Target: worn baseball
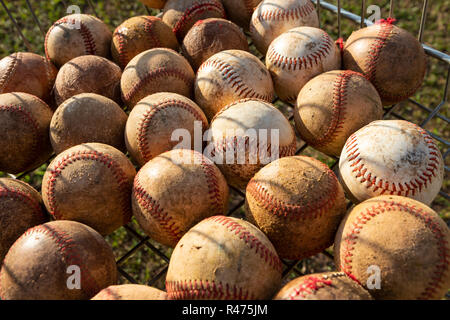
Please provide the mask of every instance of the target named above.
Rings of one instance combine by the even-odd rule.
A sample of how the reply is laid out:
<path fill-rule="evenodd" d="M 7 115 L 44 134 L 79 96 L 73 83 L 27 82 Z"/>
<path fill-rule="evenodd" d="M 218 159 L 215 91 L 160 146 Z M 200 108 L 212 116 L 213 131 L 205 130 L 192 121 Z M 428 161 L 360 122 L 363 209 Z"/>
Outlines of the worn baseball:
<path fill-rule="evenodd" d="M 272 41 L 283 33 L 293 28 L 305 26 L 319 28 L 319 19 L 313 3 L 309 0 L 263 0 L 254 11 L 250 23 L 250 34 L 254 44 L 258 51 L 265 55 L 269 46 Z"/>
<path fill-rule="evenodd" d="M 341 58 L 340 51 L 326 32 L 320 29 L 312 27 L 296 27 L 282 34 L 273 40 L 268 49 L 266 59 L 266 65 L 272 76 L 274 83 L 275 91 L 281 100 L 290 103 L 295 103 L 299 92 L 306 83 L 314 77 L 324 72 L 340 69 L 341 63 Z"/>
<path fill-rule="evenodd" d="M 55 221 L 42 224 L 27 230 L 13 245 L 6 256 L 0 274 L 0 296 L 2 300 L 73 300 L 90 299 L 101 290 L 117 282 L 117 269 L 113 252 L 111 248 L 101 235 L 91 228 L 83 224 L 72 221 Z"/>
<path fill-rule="evenodd" d="M 112 34 L 107 25 L 99 19 L 91 15 L 83 14 L 73 14 L 62 18 L 54 23 L 47 33 L 45 39 L 45 49 L 46 57 L 58 67 L 60 67 L 69 61 L 79 56 L 88 55 L 96 55 L 106 57 L 110 56 L 110 50 Z"/>
<path fill-rule="evenodd" d="M 225 178 L 213 162 L 197 151 L 182 149 L 177 149 L 160 154 L 144 165 L 135 177 L 132 195 L 132 203 L 133 213 L 140 226 L 149 237 L 167 246 L 174 247 L 183 235 L 194 225 L 207 217 L 225 214 L 227 210 L 229 190 Z"/>
<path fill-rule="evenodd" d="M 435 211 L 418 201 L 406 197 L 385 195 L 366 200 L 352 209 L 346 216 L 341 224 L 335 240 L 334 253 L 336 266 L 369 290 L 375 299 L 441 299 L 450 287 L 450 230 L 446 224 Z"/>
<path fill-rule="evenodd" d="M 273 105 L 264 101 L 256 99 L 243 99 L 229 105 L 222 109 L 213 119 L 210 126 L 209 144 L 205 150 L 205 154 L 210 154 L 227 179 L 228 183 L 237 188 L 244 189 L 249 181 L 261 167 L 280 157 L 291 156 L 295 154 L 296 148 L 296 140 L 294 130 L 286 117 Z"/>
<path fill-rule="evenodd" d="M 117 103 L 121 105 L 120 82 L 122 72 L 119 66 L 103 57 L 91 55 L 86 55 L 75 58 L 66 63 L 59 71 L 56 78 L 54 89 L 55 100 L 58 105 L 77 94 L 86 93 L 95 93 L 104 96 L 113 100 Z"/>
<path fill-rule="evenodd" d="M 166 48 L 154 48 L 141 53 L 132 59 L 124 70 L 121 80 L 121 87 L 122 97 L 127 106 L 131 109 L 141 100 L 147 96 L 159 92 L 174 92 L 190 98 L 192 96 L 192 92 L 195 76 L 194 72 L 188 61 L 182 56 L 174 50 Z"/>
<path fill-rule="evenodd" d="M 19 92 L 23 92 L 31 94 L 49 103 L 50 103 L 51 91 L 57 74 L 57 70 L 53 64 L 45 58 L 34 53 L 28 52 L 16 52 L 0 60 L 0 93 Z"/>
<path fill-rule="evenodd" d="M 180 42 L 181 42 L 190 29 L 197 21 L 209 18 L 225 18 L 225 11 L 221 1 L 219 0 L 168 0 L 164 6 L 162 20 L 171 27 Z"/>
<path fill-rule="evenodd" d="M 194 101 L 178 94 L 161 92 L 150 95 L 140 101 L 133 109 L 130 114 L 126 124 L 125 135 L 125 140 L 127 148 L 130 154 L 141 166 L 156 156 L 164 152 L 171 150 L 175 147 L 180 144 L 180 137 L 175 135 L 176 131 L 187 130 L 190 136 L 188 141 L 183 140 L 182 143 L 189 143 L 188 149 L 194 149 L 196 134 L 202 139 L 204 130 L 208 127 L 208 122 L 203 112 Z M 197 124 L 198 133 L 194 132 Z M 199 147 L 201 150 L 201 143 Z"/>
<path fill-rule="evenodd" d="M 3 230 L 0 234 L 0 265 L 3 260 L 7 252 L 14 242 L 28 229 L 34 226 L 47 222 L 48 218 L 43 209 L 42 199 L 39 193 L 32 187 L 28 184 L 22 181 L 9 178 L 0 178 L 0 230 Z"/>
<path fill-rule="evenodd" d="M 384 20 L 371 26 L 354 31 L 346 42 L 343 53 L 343 65 L 345 69 L 350 69 L 364 74 L 367 79 L 372 83 L 379 92 L 383 105 L 390 105 L 406 99 L 412 95 L 418 90 L 422 83 L 426 72 L 426 56 L 421 44 L 414 36 L 405 30 L 393 25 L 391 20 L 385 21 Z"/>
<path fill-rule="evenodd" d="M 414 124 L 403 120 L 381 120 L 373 122 L 357 131 L 349 137 L 342 151 L 339 162 L 339 168 L 340 178 L 348 195 L 355 202 L 360 202 L 379 195 L 398 195 L 412 198 L 424 203 L 430 205 L 438 193 L 443 183 L 444 171 L 444 163 L 441 153 L 433 139 L 426 131 Z"/>
<path fill-rule="evenodd" d="M 168 0 L 138 0 L 142 3 L 147 6 L 151 8 L 158 9 L 162 9 L 167 1 Z"/>
<path fill-rule="evenodd" d="M 131 220 L 131 205 L 130 200 L 132 184 L 136 172 L 134 167 L 124 154 L 115 148 L 101 143 L 86 143 L 69 148 L 55 157 L 48 167 L 44 175 L 42 183 L 42 195 L 44 203 L 49 213 L 57 220 L 74 220 L 90 226 L 103 235 L 108 235 Z"/>
<path fill-rule="evenodd" d="M 299 260 L 317 254 L 332 245 L 336 231 L 345 213 L 346 205 L 344 192 L 336 176 L 328 166 L 316 159 L 304 156 L 292 156 L 278 159 L 267 165 L 254 175 L 248 184 L 246 190 L 246 201 L 245 206 L 247 219 L 263 231 L 272 242 L 280 257 L 293 260 Z"/>
<path fill-rule="evenodd" d="M 255 98 L 264 100 L 272 103 L 274 92 L 273 84 L 270 74 L 262 62 L 256 57 L 248 52 L 240 50 L 227 50 L 218 53 L 212 56 L 201 65 L 198 70 L 194 86 L 195 100 L 204 111 L 209 120 L 225 106 L 238 100 L 246 98 Z"/>
<path fill-rule="evenodd" d="M 249 29 L 250 20 L 255 9 L 262 0 L 222 0 L 223 5 L 225 8 L 228 18 L 235 23 L 241 27 L 245 30 Z"/>
<path fill-rule="evenodd" d="M 161 290 L 148 286 L 144 285 L 132 284 L 125 284 L 121 285 L 116 285 L 110 286 L 102 290 L 90 300 L 167 300 L 167 293 Z"/>
<path fill-rule="evenodd" d="M 373 121 L 383 119 L 383 107 L 377 91 L 371 83 L 361 74 L 348 70 L 335 70 L 318 75 L 305 84 L 298 96 L 294 114 L 295 125 L 302 139 L 314 148 L 328 155 L 339 156 L 348 137 L 357 130 Z"/>
<path fill-rule="evenodd" d="M 140 53 L 153 48 L 161 47 L 165 47 L 177 50 L 179 46 L 178 42 L 171 28 L 159 18 L 154 16 L 137 16 L 126 20 L 114 30 L 111 46 L 112 58 L 121 68 L 125 68 L 131 59 Z"/>
<path fill-rule="evenodd" d="M 189 230 L 178 243 L 171 256 L 166 281 L 166 288 L 169 299 L 183 300 L 188 299 L 227 300 L 250 300 L 271 299 L 281 284 L 282 264 L 273 246 L 264 234 L 257 228 L 250 223 L 240 219 L 223 216 L 214 216 L 204 220 Z"/>
<path fill-rule="evenodd" d="M 323 272 L 299 277 L 291 281 L 280 290 L 274 298 L 274 300 L 373 300 L 370 294 L 360 285 L 349 277 L 343 272 Z"/>
<path fill-rule="evenodd" d="M 127 115 L 116 102 L 110 99 L 94 93 L 84 93 L 73 96 L 62 103 L 57 109 L 53 115 L 50 125 L 50 141 L 54 151 L 58 154 L 69 148 L 83 143 L 94 142 L 102 143 L 110 145 L 120 150 L 125 151 L 124 135 L 125 127 L 127 120 Z"/>
<path fill-rule="evenodd" d="M 200 65 L 210 57 L 219 52 L 233 49 L 247 51 L 249 50 L 247 39 L 245 35 L 237 25 L 227 20 L 218 18 L 211 18 L 197 21 L 187 34 L 184 39 L 181 47 L 182 53 L 190 63 L 194 70 L 198 69 Z"/>
<path fill-rule="evenodd" d="M 10 93 L 0 94 L 0 171 L 11 173 L 15 174 L 34 169 L 42 164 L 50 157 L 52 150 L 49 138 L 49 127 L 52 116 L 52 111 L 47 104 L 35 96 L 25 93 L 14 92 Z"/>

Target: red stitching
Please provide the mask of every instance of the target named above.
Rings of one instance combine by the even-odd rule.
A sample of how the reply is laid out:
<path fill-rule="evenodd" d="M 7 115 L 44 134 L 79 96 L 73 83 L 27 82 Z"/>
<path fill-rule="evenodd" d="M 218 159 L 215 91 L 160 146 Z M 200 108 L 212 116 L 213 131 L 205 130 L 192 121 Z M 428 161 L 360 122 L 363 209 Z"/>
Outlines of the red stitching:
<path fill-rule="evenodd" d="M 146 210 L 146 212 L 152 216 L 160 226 L 174 242 L 178 242 L 183 235 L 183 231 L 176 225 L 176 221 L 171 217 L 157 201 L 151 197 L 143 187 L 140 182 L 140 177 L 141 171 L 139 171 L 136 176 L 134 181 L 133 190 L 133 196 L 138 202 L 141 207 Z"/>
<path fill-rule="evenodd" d="M 7 57 L 11 59 L 11 61 L 8 66 L 5 72 L 0 79 L 0 93 L 2 93 L 5 89 L 9 82 L 15 72 L 16 68 L 18 64 L 21 60 L 22 53 L 20 52 L 16 52 L 18 53 L 14 53 Z"/>
<path fill-rule="evenodd" d="M 210 58 L 204 63 L 200 66 L 198 71 L 201 71 L 209 67 L 215 68 L 219 71 L 222 76 L 223 80 L 227 82 L 230 86 L 240 98 L 255 98 L 267 101 L 273 101 L 273 93 L 264 94 L 260 94 L 256 92 L 253 88 L 249 87 L 246 82 L 244 82 L 240 75 L 231 65 L 226 62 L 216 58 Z"/>
<path fill-rule="evenodd" d="M 284 56 L 276 51 L 275 46 L 270 46 L 267 54 L 267 58 L 277 67 L 282 69 L 293 70 L 300 70 L 304 68 L 308 68 L 308 65 L 313 68 L 313 62 L 317 65 L 320 60 L 328 55 L 330 51 L 334 44 L 332 40 L 326 32 L 322 31 L 322 40 L 316 52 L 314 52 L 302 57 L 288 57 Z"/>
<path fill-rule="evenodd" d="M 313 12 L 315 8 L 311 1 L 307 0 L 305 4 L 301 5 L 300 1 L 296 4 L 299 6 L 292 8 L 288 9 L 282 8 L 275 8 L 269 7 L 268 10 L 264 11 L 265 6 L 261 6 L 261 13 L 255 16 L 253 20 L 254 23 L 258 22 L 271 20 L 272 21 L 281 21 L 285 20 L 289 21 L 290 19 L 294 20 L 298 20 L 307 16 Z"/>
<path fill-rule="evenodd" d="M 159 39 L 153 31 L 153 27 L 155 22 L 159 20 L 158 19 L 151 16 L 145 18 L 144 27 L 145 32 L 148 36 L 150 41 L 151 42 L 153 47 L 162 47 Z"/>
<path fill-rule="evenodd" d="M 270 249 L 264 244 L 255 236 L 244 226 L 235 221 L 235 219 L 226 216 L 222 216 L 218 215 L 220 216 L 215 216 L 205 219 L 214 222 L 216 222 L 226 227 L 229 231 L 233 233 L 245 242 L 250 248 L 255 250 L 255 253 L 259 255 L 267 264 L 275 270 L 281 272 L 282 270 L 282 264 L 276 252 Z"/>
<path fill-rule="evenodd" d="M 61 215 L 58 211 L 55 192 L 54 190 L 57 178 L 61 175 L 63 170 L 77 161 L 84 160 L 89 160 L 96 161 L 111 169 L 111 171 L 118 184 L 119 189 L 122 196 L 120 200 L 123 214 L 124 216 L 124 224 L 128 223 L 131 218 L 131 209 L 129 203 L 129 190 L 128 181 L 125 172 L 120 167 L 118 163 L 114 161 L 110 155 L 93 150 L 79 150 L 65 155 L 56 163 L 51 165 L 48 169 L 50 173 L 47 184 L 47 192 L 48 208 L 51 215 L 56 219 L 61 219 Z"/>
<path fill-rule="evenodd" d="M 162 102 L 158 104 L 153 104 L 149 105 L 149 108 L 144 114 L 138 128 L 138 149 L 143 158 L 146 162 L 153 158 L 153 156 L 149 148 L 149 138 L 148 131 L 151 126 L 151 122 L 153 118 L 157 113 L 167 109 L 171 107 L 174 108 L 180 108 L 185 110 L 191 113 L 197 121 L 202 121 L 204 130 L 209 124 L 205 121 L 201 114 L 189 104 L 183 101 L 175 99 L 169 99 Z"/>
<path fill-rule="evenodd" d="M 146 73 L 144 77 L 136 82 L 132 87 L 128 93 L 122 95 L 125 101 L 131 101 L 134 95 L 146 85 L 152 81 L 161 78 L 165 78 L 172 77 L 180 80 L 184 82 L 188 87 L 192 87 L 192 82 L 190 77 L 181 71 L 183 70 L 172 68 L 157 68 Z"/>
<path fill-rule="evenodd" d="M 96 280 L 91 274 L 81 258 L 79 254 L 79 248 L 76 247 L 76 244 L 69 234 L 54 227 L 47 224 L 43 224 L 29 229 L 23 234 L 19 238 L 13 245 L 14 248 L 21 239 L 29 236 L 34 233 L 40 233 L 50 237 L 54 241 L 58 248 L 58 251 L 63 261 L 67 267 L 73 265 L 79 266 L 82 277 L 82 287 L 81 289 L 91 297 L 93 296 L 101 289 Z M 0 296 L 1 300 L 4 300 L 4 293 L 0 285 Z M 1 273 L 5 272 L 3 267 L 0 272 Z"/>
<path fill-rule="evenodd" d="M 322 146 L 326 145 L 334 140 L 344 127 L 344 123 L 346 119 L 346 108 L 345 108 L 347 101 L 347 88 L 349 80 L 353 76 L 357 76 L 364 77 L 359 73 L 348 70 L 340 71 L 335 80 L 334 84 L 333 97 L 332 114 L 331 121 L 330 125 L 325 133 L 322 137 L 316 139 L 309 143 L 313 146 Z"/>
<path fill-rule="evenodd" d="M 128 53 L 126 49 L 126 43 L 124 35 L 122 32 L 122 27 L 120 27 L 114 31 L 113 37 L 117 38 L 118 42 L 118 55 L 120 64 L 123 69 L 128 63 Z"/>
<path fill-rule="evenodd" d="M 428 147 L 429 155 L 428 162 L 422 172 L 417 177 L 413 177 L 409 182 L 391 182 L 387 180 L 376 176 L 370 171 L 370 167 L 365 164 L 363 159 L 360 155 L 357 137 L 355 133 L 349 137 L 344 147 L 345 152 L 347 155 L 349 166 L 353 168 L 352 173 L 356 174 L 355 178 L 361 178 L 360 183 L 366 183 L 366 188 L 376 192 L 381 195 L 387 194 L 392 195 L 397 195 L 406 197 L 415 195 L 417 191 L 420 192 L 428 186 L 428 183 L 432 182 L 433 177 L 436 177 L 436 173 L 440 164 L 439 150 L 436 145 L 432 137 L 423 129 L 415 124 L 409 123 L 416 128 L 423 137 Z"/>
<path fill-rule="evenodd" d="M 169 299 L 212 299 L 235 300 L 254 300 L 255 296 L 248 291 L 250 290 L 230 284 L 212 280 L 185 280 L 183 281 L 166 281 L 166 288 Z"/>
<path fill-rule="evenodd" d="M 33 209 L 33 213 L 42 217 L 45 219 L 47 218 L 43 211 L 39 202 L 34 199 L 28 194 L 27 193 L 22 191 L 17 188 L 11 186 L 3 187 L 0 186 L 0 198 L 13 198 L 13 199 L 25 202 L 27 205 Z"/>
<path fill-rule="evenodd" d="M 178 20 L 173 28 L 173 32 L 177 35 L 178 39 L 182 37 L 181 29 L 193 19 L 195 15 L 200 14 L 207 11 L 215 11 L 219 13 L 221 17 L 225 18 L 225 11 L 221 3 L 217 1 L 213 0 L 203 1 L 201 0 L 193 2 L 192 6 L 186 9 L 183 14 L 179 21 Z"/>
<path fill-rule="evenodd" d="M 46 57 L 50 60 L 48 53 L 48 39 L 51 32 L 56 26 L 67 23 L 74 25 L 78 22 L 80 27 L 79 31 L 83 39 L 85 47 L 85 53 L 89 55 L 96 55 L 96 46 L 95 41 L 92 34 L 87 26 L 79 19 L 78 21 L 75 19 L 68 19 L 66 16 L 53 24 L 47 33 L 45 38 L 44 45 L 45 49 Z"/>
<path fill-rule="evenodd" d="M 322 198 L 313 203 L 311 202 L 304 206 L 296 204 L 287 203 L 277 198 L 272 194 L 259 182 L 253 178 L 250 180 L 246 190 L 258 203 L 258 204 L 271 213 L 277 216 L 283 217 L 292 217 L 296 219 L 315 219 L 321 216 L 334 206 L 337 199 L 337 194 L 336 190 L 338 190 L 339 183 L 336 176 L 328 166 L 321 162 L 320 164 L 327 174 L 329 183 L 326 190 L 322 193 Z M 334 198 L 329 199 L 330 195 Z"/>
<path fill-rule="evenodd" d="M 442 288 L 442 280 L 447 270 L 450 263 L 450 250 L 447 245 L 443 231 L 439 228 L 439 224 L 434 221 L 434 217 L 422 209 L 415 206 L 399 202 L 383 200 L 380 204 L 374 205 L 364 211 L 359 212 L 355 221 L 351 226 L 351 230 L 345 236 L 343 247 L 341 269 L 343 271 L 353 279 L 360 283 L 352 273 L 352 263 L 353 251 L 358 240 L 358 236 L 365 225 L 374 217 L 382 213 L 386 213 L 395 210 L 409 213 L 422 220 L 426 227 L 430 229 L 435 236 L 438 243 L 439 250 L 440 264 L 436 265 L 434 273 L 430 280 L 426 289 L 419 295 L 418 299 L 429 299 L 436 293 L 437 289 Z"/>
<path fill-rule="evenodd" d="M 332 280 L 333 278 L 345 276 L 345 273 L 341 272 L 337 272 L 339 273 L 334 273 L 330 275 L 324 275 L 320 277 L 312 275 L 305 278 L 298 287 L 297 286 L 291 294 L 290 294 L 288 299 L 293 300 L 299 297 L 305 299 L 307 295 L 314 294 L 320 289 L 327 287 L 333 286 Z"/>

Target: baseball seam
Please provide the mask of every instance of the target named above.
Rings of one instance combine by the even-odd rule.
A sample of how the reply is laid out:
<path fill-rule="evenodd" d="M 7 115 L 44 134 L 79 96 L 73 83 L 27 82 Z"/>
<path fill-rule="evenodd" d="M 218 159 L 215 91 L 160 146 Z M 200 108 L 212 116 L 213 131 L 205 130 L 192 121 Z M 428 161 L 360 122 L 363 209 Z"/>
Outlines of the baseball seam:
<path fill-rule="evenodd" d="M 134 180 L 133 192 L 133 196 L 138 202 L 141 207 L 157 222 L 161 229 L 165 231 L 169 238 L 177 243 L 183 234 L 183 231 L 176 225 L 176 221 L 171 217 L 157 201 L 151 197 L 140 183 L 140 174 L 139 171 Z"/>
<path fill-rule="evenodd" d="M 16 70 L 17 70 L 17 66 L 21 60 L 21 52 L 16 53 L 12 54 L 7 58 L 11 58 L 11 61 L 6 69 L 5 73 L 3 75 L 0 79 L 0 93 L 3 93 L 8 84 Z"/>
<path fill-rule="evenodd" d="M 414 125 L 422 135 L 428 148 L 429 154 L 427 163 L 421 173 L 419 173 L 417 177 L 413 177 L 409 182 L 391 182 L 385 178 L 381 178 L 374 175 L 371 171 L 369 165 L 365 164 L 363 158 L 360 154 L 357 135 L 354 132 L 348 139 L 344 147 L 346 157 L 353 174 L 356 181 L 362 184 L 366 183 L 366 188 L 379 195 L 387 194 L 392 195 L 396 195 L 408 197 L 409 195 L 415 196 L 416 192 L 421 192 L 423 187 L 425 190 L 432 181 L 433 177 L 436 177 L 436 172 L 440 164 L 439 155 L 439 150 L 432 138 L 425 130 L 416 125 Z"/>
<path fill-rule="evenodd" d="M 153 21 L 148 17 L 145 18 L 144 27 L 145 33 L 148 37 L 149 42 L 151 42 L 153 47 L 162 47 L 162 46 L 159 39 L 155 33 L 153 29 L 155 24 L 155 22 Z"/>
<path fill-rule="evenodd" d="M 311 146 L 322 147 L 334 141 L 344 127 L 346 113 L 347 93 L 347 89 L 348 83 L 351 77 L 359 75 L 358 73 L 348 70 L 339 72 L 334 82 L 332 112 L 330 124 L 323 136 L 310 142 Z"/>
<path fill-rule="evenodd" d="M 364 211 L 360 212 L 348 233 L 342 238 L 344 239 L 342 256 L 343 256 L 340 268 L 345 273 L 354 280 L 361 284 L 360 282 L 352 272 L 353 252 L 357 243 L 358 237 L 364 227 L 371 219 L 380 214 L 395 210 L 406 212 L 420 219 L 432 232 L 436 238 L 438 245 L 440 264 L 435 265 L 435 270 L 427 286 L 417 299 L 427 299 L 431 298 L 439 288 L 442 288 L 442 279 L 449 268 L 450 260 L 450 250 L 447 246 L 445 236 L 439 226 L 428 213 L 421 208 L 418 208 L 414 205 L 409 205 L 404 203 L 392 201 L 383 201 L 383 203 L 368 208 Z"/>
<path fill-rule="evenodd" d="M 331 208 L 333 208 L 338 198 L 338 194 L 337 192 L 339 185 L 337 178 L 333 172 L 325 164 L 321 163 L 322 168 L 326 170 L 326 174 L 329 182 L 327 188 L 328 190 L 324 191 L 321 198 L 304 206 L 296 204 L 287 203 L 279 199 L 262 185 L 262 184 L 253 178 L 249 182 L 246 190 L 248 194 L 252 196 L 257 203 L 272 214 L 281 217 L 291 217 L 297 219 L 315 219 L 322 216 L 325 213 Z M 329 199 L 330 195 L 334 198 Z"/>
<path fill-rule="evenodd" d="M 183 13 L 181 18 L 177 22 L 173 28 L 173 31 L 179 39 L 182 35 L 180 30 L 185 27 L 194 17 L 197 14 L 202 13 L 206 11 L 214 11 L 218 12 L 223 17 L 225 17 L 225 12 L 222 4 L 216 1 L 201 2 L 195 1 L 192 6 L 186 9 Z"/>
<path fill-rule="evenodd" d="M 94 150 L 82 151 L 79 150 L 66 155 L 55 164 L 56 165 L 49 166 L 48 170 L 50 170 L 50 175 L 47 182 L 47 194 L 48 208 L 51 215 L 57 220 L 61 218 L 61 216 L 58 210 L 55 191 L 55 186 L 58 178 L 62 173 L 63 170 L 74 163 L 81 160 L 91 160 L 99 162 L 111 170 L 114 178 L 116 179 L 121 196 L 120 202 L 121 204 L 124 224 L 128 223 L 131 218 L 131 211 L 129 203 L 129 193 L 128 183 L 125 172 L 120 167 L 118 163 L 109 155 Z"/>
<path fill-rule="evenodd" d="M 124 100 L 130 102 L 139 91 L 149 83 L 153 82 L 152 81 L 162 77 L 167 78 L 171 77 L 183 81 L 188 87 L 192 86 L 191 80 L 189 76 L 185 74 L 182 70 L 173 68 L 158 68 L 147 73 L 146 73 L 144 77 L 139 80 L 135 82 L 131 89 L 126 93 L 122 92 Z"/>
<path fill-rule="evenodd" d="M 226 216 L 214 216 L 204 220 L 209 220 L 215 222 L 224 226 L 233 234 L 237 236 L 242 240 L 262 259 L 272 268 L 280 273 L 282 270 L 282 265 L 281 261 L 276 253 L 272 250 L 271 250 L 264 244 L 245 227 L 232 219 Z"/>
<path fill-rule="evenodd" d="M 79 21 L 80 28 L 78 29 L 82 37 L 85 48 L 85 53 L 91 55 L 96 55 L 96 46 L 95 41 L 91 32 L 87 26 L 80 20 Z M 50 60 L 48 53 L 48 39 L 50 35 L 52 30 L 57 26 L 65 23 L 69 23 L 74 25 L 77 23 L 76 19 L 69 19 L 66 17 L 55 22 L 49 30 L 46 35 L 44 43 L 45 51 L 47 59 Z"/>
<path fill-rule="evenodd" d="M 46 218 L 45 214 L 41 208 L 40 203 L 34 199 L 28 194 L 14 187 L 0 187 L 0 198 L 12 198 L 16 200 L 23 201 L 33 209 L 33 213 L 44 218 Z"/>
<path fill-rule="evenodd" d="M 300 57 L 288 57 L 281 54 L 277 52 L 275 46 L 271 45 L 269 48 L 267 55 L 267 59 L 274 65 L 279 68 L 284 69 L 291 71 L 299 70 L 308 68 L 309 63 L 309 67 L 313 67 L 313 64 L 318 65 L 318 63 L 330 53 L 330 51 L 334 44 L 332 40 L 326 32 L 322 32 L 322 38 L 318 47 L 315 51 L 304 56 Z"/>
<path fill-rule="evenodd" d="M 297 20 L 301 19 L 311 14 L 315 10 L 314 6 L 311 1 L 308 0 L 304 5 L 300 5 L 296 7 L 288 9 L 283 8 L 279 8 L 275 9 L 272 7 L 267 8 L 267 10 L 264 10 L 264 6 L 262 6 L 261 12 L 259 15 L 255 15 L 254 20 L 253 18 L 253 23 L 260 23 L 263 21 L 272 21 Z"/>
<path fill-rule="evenodd" d="M 273 97 L 273 93 L 267 94 L 262 94 L 258 93 L 245 82 L 237 71 L 228 63 L 215 58 L 210 58 L 204 63 L 199 67 L 199 72 L 209 67 L 216 69 L 221 74 L 222 78 L 235 92 L 240 98 L 256 98 L 270 102 L 272 101 Z"/>
<path fill-rule="evenodd" d="M 293 292 L 289 295 L 288 299 L 293 300 L 294 300 L 299 297 L 303 299 L 308 295 L 314 294 L 315 293 L 320 289 L 332 285 L 332 280 L 325 279 L 324 277 L 318 278 L 320 277 L 314 276 L 309 276 L 299 287 L 295 288 Z"/>
<path fill-rule="evenodd" d="M 219 281 L 209 280 L 186 280 L 182 281 L 166 281 L 166 288 L 169 299 L 194 299 L 198 298 L 209 299 L 216 299 L 220 298 L 226 300 L 242 300 L 249 299 L 253 300 L 254 296 L 248 291 L 250 290 L 234 285 L 230 285 Z"/>
<path fill-rule="evenodd" d="M 153 156 L 149 147 L 149 139 L 153 137 L 148 136 L 148 131 L 151 127 L 152 120 L 158 113 L 168 109 L 169 108 L 177 108 L 185 110 L 192 114 L 197 121 L 201 121 L 204 129 L 208 126 L 201 114 L 189 104 L 183 101 L 175 99 L 171 99 L 163 101 L 159 104 L 154 104 L 150 105 L 148 110 L 144 114 L 139 124 L 138 129 L 138 150 L 142 157 L 145 162 L 149 161 Z"/>
<path fill-rule="evenodd" d="M 118 40 L 118 44 L 117 51 L 120 64 L 123 69 L 127 64 L 128 62 L 128 53 L 126 49 L 126 43 L 125 38 L 122 32 L 122 28 L 118 28 L 114 33 L 113 37 L 114 37 Z"/>

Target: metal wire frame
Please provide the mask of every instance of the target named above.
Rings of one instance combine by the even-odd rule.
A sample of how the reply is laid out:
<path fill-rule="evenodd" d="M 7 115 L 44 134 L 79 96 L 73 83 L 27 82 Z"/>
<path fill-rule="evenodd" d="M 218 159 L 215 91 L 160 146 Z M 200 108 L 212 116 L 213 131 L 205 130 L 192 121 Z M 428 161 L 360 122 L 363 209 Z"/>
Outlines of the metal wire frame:
<path fill-rule="evenodd" d="M 117 267 L 120 274 L 127 281 L 131 283 L 138 283 L 139 281 L 134 277 L 124 270 L 127 260 L 145 247 L 149 249 L 165 263 L 147 283 L 149 285 L 153 285 L 164 276 L 167 270 L 170 259 L 169 255 L 165 249 L 159 249 L 152 244 L 148 236 L 143 236 L 130 224 L 123 227 L 129 236 L 137 240 L 137 244 L 117 259 Z M 423 127 L 434 118 L 438 118 L 446 123 L 450 123 L 450 119 L 440 113 L 443 106 L 447 103 L 450 73 L 450 56 L 429 46 L 422 44 L 427 55 L 445 63 L 447 68 L 447 76 L 445 85 L 442 96 L 442 101 L 436 106 L 426 106 L 412 99 L 408 99 L 408 101 L 428 114 L 428 116 L 419 125 Z M 317 13 L 321 16 L 322 8 L 337 15 L 338 31 L 338 36 L 341 37 L 341 18 L 345 18 L 362 27 L 372 25 L 371 21 L 365 19 L 366 0 L 361 0 L 361 11 L 359 15 L 342 9 L 340 0 L 337 0 L 337 5 L 318 0 L 312 0 L 316 5 Z M 283 273 L 283 277 L 296 276 L 302 275 L 301 266 L 309 261 L 306 259 L 302 261 L 291 261 L 283 260 L 284 269 Z M 228 215 L 234 215 L 238 213 L 244 204 L 245 198 L 245 193 L 235 188 L 230 187 L 232 191 L 237 197 L 237 201 L 229 210 Z M 0 0 L 3 7 L 12 21 L 18 34 L 22 39 L 25 45 L 29 51 L 33 51 L 32 46 L 23 34 L 19 26 L 3 1 L 4 0 Z M 425 26 L 428 5 L 428 0 L 424 0 L 418 35 L 419 40 L 421 43 Z M 431 136 L 442 144 L 447 150 L 443 153 L 444 161 L 450 152 L 449 143 L 445 138 L 431 132 L 428 132 Z M 384 118 L 391 117 L 399 119 L 405 119 L 395 111 L 396 105 L 385 109 Z M 45 33 L 28 0 L 26 0 L 28 8 L 32 14 L 34 20 L 43 34 Z M 302 142 L 296 154 L 300 154 L 304 152 L 308 145 Z M 393 16 L 394 12 L 394 1 L 390 0 L 389 11 L 389 17 Z M 338 159 L 333 157 L 331 168 L 336 171 Z M 332 261 L 333 257 L 327 250 L 320 253 Z M 96 16 L 95 5 L 93 1 L 88 0 L 89 6 Z M 33 171 L 23 173 L 17 176 L 9 175 L 19 180 Z M 450 199 L 449 195 L 441 190 L 439 194 L 446 199 Z M 273 102 L 278 105 L 283 103 L 278 99 Z M 146 13 L 150 14 L 151 11 L 145 6 Z M 449 167 L 445 166 L 446 174 L 450 171 Z M 291 114 L 288 117 L 291 122 L 294 116 Z M 349 207 L 353 204 L 349 203 Z"/>

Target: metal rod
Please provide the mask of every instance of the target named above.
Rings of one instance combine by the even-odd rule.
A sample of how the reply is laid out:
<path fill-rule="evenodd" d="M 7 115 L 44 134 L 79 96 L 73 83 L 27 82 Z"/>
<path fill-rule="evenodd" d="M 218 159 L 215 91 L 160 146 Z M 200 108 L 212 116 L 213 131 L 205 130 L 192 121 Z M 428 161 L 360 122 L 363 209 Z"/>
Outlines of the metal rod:
<path fill-rule="evenodd" d="M 337 15 L 338 31 L 338 39 L 341 38 L 341 1 L 339 0 L 337 0 Z"/>
<path fill-rule="evenodd" d="M 321 28 L 321 24 L 320 13 L 321 7 L 320 0 L 317 0 L 316 3 L 316 9 L 318 16 L 319 24 L 319 28 Z"/>
<path fill-rule="evenodd" d="M 365 13 L 366 8 L 365 4 L 365 0 L 362 0 L 361 3 L 361 15 L 360 28 L 363 28 L 364 27 Z"/>
<path fill-rule="evenodd" d="M 7 13 L 9 17 L 13 23 L 17 31 L 17 32 L 22 39 L 29 52 L 34 52 L 33 48 L 28 40 L 23 34 L 21 30 L 16 21 L 5 4 L 3 0 L 0 0 L 1 3 L 3 7 Z"/>
<path fill-rule="evenodd" d="M 418 41 L 421 42 L 422 42 L 422 40 L 424 28 L 425 23 L 426 19 L 427 12 L 428 6 L 428 0 L 424 0 L 420 25 L 418 36 Z"/>
<path fill-rule="evenodd" d="M 41 32 L 45 39 L 46 33 L 46 32 L 43 28 L 30 3 L 29 0 L 26 0 L 26 3 L 31 13 L 34 20 Z"/>
<path fill-rule="evenodd" d="M 393 18 L 394 12 L 394 0 L 390 0 L 389 13 L 389 17 Z"/>

